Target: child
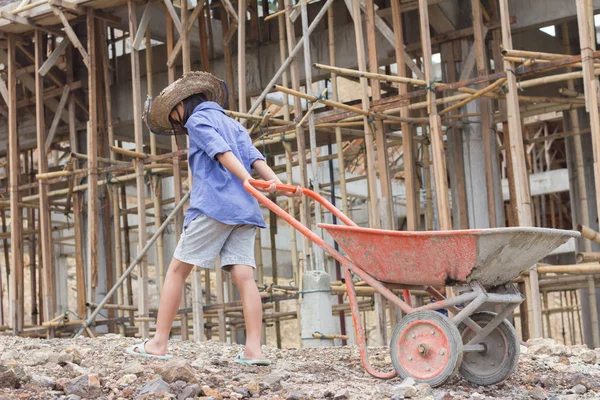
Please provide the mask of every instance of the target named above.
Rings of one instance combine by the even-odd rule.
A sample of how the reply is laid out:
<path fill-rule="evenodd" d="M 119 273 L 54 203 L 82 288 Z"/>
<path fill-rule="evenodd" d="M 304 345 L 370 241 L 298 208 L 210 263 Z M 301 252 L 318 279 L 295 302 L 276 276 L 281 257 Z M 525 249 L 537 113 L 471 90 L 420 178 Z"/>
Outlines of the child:
<path fill-rule="evenodd" d="M 281 183 L 259 152 L 253 145 L 245 128 L 236 121 L 226 116 L 222 107 L 228 98 L 225 83 L 208 73 L 192 71 L 167 87 L 146 107 L 145 120 L 152 133 L 162 134 L 185 133 L 189 136 L 189 149 L 188 158 L 193 180 L 189 208 L 186 212 L 182 234 L 168 269 L 160 299 L 155 336 L 150 340 L 127 349 L 129 354 L 164 359 L 172 358 L 166 354 L 170 330 L 179 307 L 184 282 L 194 266 L 212 268 L 219 254 L 221 269 L 230 273 L 233 281 L 241 295 L 247 336 L 245 350 L 236 357 L 235 362 L 248 365 L 269 365 L 270 361 L 263 358 L 261 351 L 261 336 L 262 310 L 261 299 L 254 278 L 254 239 L 257 227 L 266 228 L 258 203 L 243 187 L 243 182 L 251 178 L 252 167 L 263 180 L 273 182 L 266 192 L 274 192 L 276 183 Z M 289 196 L 298 196 L 302 193 L 300 188 Z"/>

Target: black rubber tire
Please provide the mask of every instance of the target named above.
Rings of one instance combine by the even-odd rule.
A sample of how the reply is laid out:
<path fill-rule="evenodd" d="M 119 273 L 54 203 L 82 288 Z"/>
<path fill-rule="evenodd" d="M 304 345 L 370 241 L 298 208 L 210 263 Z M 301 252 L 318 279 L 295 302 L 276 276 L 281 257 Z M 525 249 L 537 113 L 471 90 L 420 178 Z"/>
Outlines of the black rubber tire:
<path fill-rule="evenodd" d="M 419 311 L 406 315 L 396 326 L 392 335 L 390 347 L 391 359 L 394 367 L 400 378 L 404 379 L 410 377 L 421 383 L 426 383 L 433 387 L 442 385 L 454 376 L 455 376 L 462 362 L 463 354 L 463 347 L 461 338 L 458 329 L 447 317 L 440 313 L 426 310 L 427 311 Z M 406 348 L 400 348 L 400 340 L 404 340 L 405 335 L 415 322 L 422 322 L 424 327 L 431 323 L 435 324 L 437 330 L 444 335 L 448 344 L 448 348 L 431 348 L 432 351 L 442 355 L 448 354 L 447 362 L 436 375 L 426 378 L 420 378 L 412 374 L 403 364 L 407 364 L 406 358 L 410 351 Z M 427 365 L 421 358 L 420 365 Z"/>
<path fill-rule="evenodd" d="M 464 361 L 460 368 L 461 375 L 469 382 L 478 385 L 490 385 L 498 383 L 506 379 L 514 370 L 518 362 L 520 350 L 520 344 L 515 328 L 507 321 L 505 320 L 481 342 L 486 346 L 487 350 L 483 352 L 469 352 L 464 355 Z M 469 317 L 480 326 L 484 327 L 497 315 L 492 312 L 478 312 Z M 460 323 L 459 329 L 464 346 L 474 336 L 474 332 L 463 323 Z"/>

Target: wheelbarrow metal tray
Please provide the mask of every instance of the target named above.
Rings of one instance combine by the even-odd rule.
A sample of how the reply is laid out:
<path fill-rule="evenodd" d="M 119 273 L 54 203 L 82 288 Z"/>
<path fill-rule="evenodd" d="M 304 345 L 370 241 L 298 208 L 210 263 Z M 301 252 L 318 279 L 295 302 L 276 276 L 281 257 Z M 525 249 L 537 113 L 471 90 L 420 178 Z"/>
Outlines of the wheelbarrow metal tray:
<path fill-rule="evenodd" d="M 477 281 L 485 287 L 494 287 L 512 281 L 569 239 L 579 237 L 579 232 L 573 231 L 526 227 L 446 231 L 393 231 L 347 226 L 320 224 L 335 240 L 355 264 L 375 278 L 383 282 L 411 285 L 449 286 Z"/>

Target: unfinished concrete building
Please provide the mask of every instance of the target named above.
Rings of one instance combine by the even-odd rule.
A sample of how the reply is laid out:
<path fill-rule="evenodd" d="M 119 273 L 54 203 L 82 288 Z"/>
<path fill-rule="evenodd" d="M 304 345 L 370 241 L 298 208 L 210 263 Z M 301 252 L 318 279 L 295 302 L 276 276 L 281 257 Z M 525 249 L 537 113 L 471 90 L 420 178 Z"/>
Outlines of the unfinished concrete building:
<path fill-rule="evenodd" d="M 228 82 L 230 116 L 243 122 L 256 147 L 263 152 L 282 180 L 317 190 L 361 226 L 394 230 L 431 230 L 531 226 L 581 230 L 586 238 L 566 244 L 517 281 L 527 300 L 513 316 L 522 338 L 543 337 L 600 348 L 596 275 L 600 272 L 598 212 L 600 205 L 600 127 L 596 66 L 600 0 L 350 0 L 208 1 L 61 0 L 3 0 L 0 9 L 0 181 L 0 215 L 2 219 L 0 271 L 0 329 L 11 334 L 41 337 L 65 337 L 84 327 L 89 336 L 110 332 L 148 337 L 153 330 L 160 289 L 181 228 L 188 183 L 185 138 L 150 135 L 141 117 L 145 101 L 187 71 L 207 70 Z M 272 345 L 352 343 L 353 337 L 340 265 L 303 239 L 274 213 L 264 212 L 269 226 L 256 240 L 257 281 L 263 291 L 267 339 Z M 192 272 L 173 335 L 188 340 L 240 341 L 243 336 L 243 316 L 235 290 L 226 275 L 197 269 Z M 369 343 L 384 344 L 400 315 L 382 297 L 363 287 L 359 306 L 370 323 Z M 278 198 L 280 206 L 322 235 L 315 224 L 336 221 L 329 212 L 303 200 Z M 413 290 L 413 302 L 429 302 L 428 294 Z M 302 281 L 307 271 L 322 271 L 312 282 Z M 113 294 L 100 311 L 98 305 L 114 286 Z M 328 338 L 306 336 L 315 330 L 326 333 Z M 85 322 L 96 309 L 93 323 Z"/>

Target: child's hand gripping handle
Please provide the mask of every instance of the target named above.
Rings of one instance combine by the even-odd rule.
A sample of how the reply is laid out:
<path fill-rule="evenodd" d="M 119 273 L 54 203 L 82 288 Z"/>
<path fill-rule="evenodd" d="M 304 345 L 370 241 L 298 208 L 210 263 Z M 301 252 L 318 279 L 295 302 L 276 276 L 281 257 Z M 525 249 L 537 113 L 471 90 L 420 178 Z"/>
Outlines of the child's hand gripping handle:
<path fill-rule="evenodd" d="M 300 187 L 299 186 L 284 184 L 275 184 L 275 190 L 279 192 L 295 193 Z M 260 180 L 248 179 L 249 184 L 259 189 L 268 189 L 273 183 Z M 303 190 L 305 189 L 300 188 Z"/>
<path fill-rule="evenodd" d="M 296 193 L 300 189 L 302 194 L 311 198 L 318 202 L 348 226 L 358 226 L 331 203 L 317 193 L 309 189 L 294 185 L 280 184 L 275 184 L 276 191 L 291 193 Z M 298 227 L 299 222 L 296 224 L 290 221 L 291 216 L 286 212 L 281 209 L 269 199 L 258 191 L 256 188 L 268 189 L 273 183 L 259 180 L 250 179 L 244 182 L 244 186 L 248 192 L 258 200 L 285 220 L 297 229 L 304 233 L 301 228 Z"/>

